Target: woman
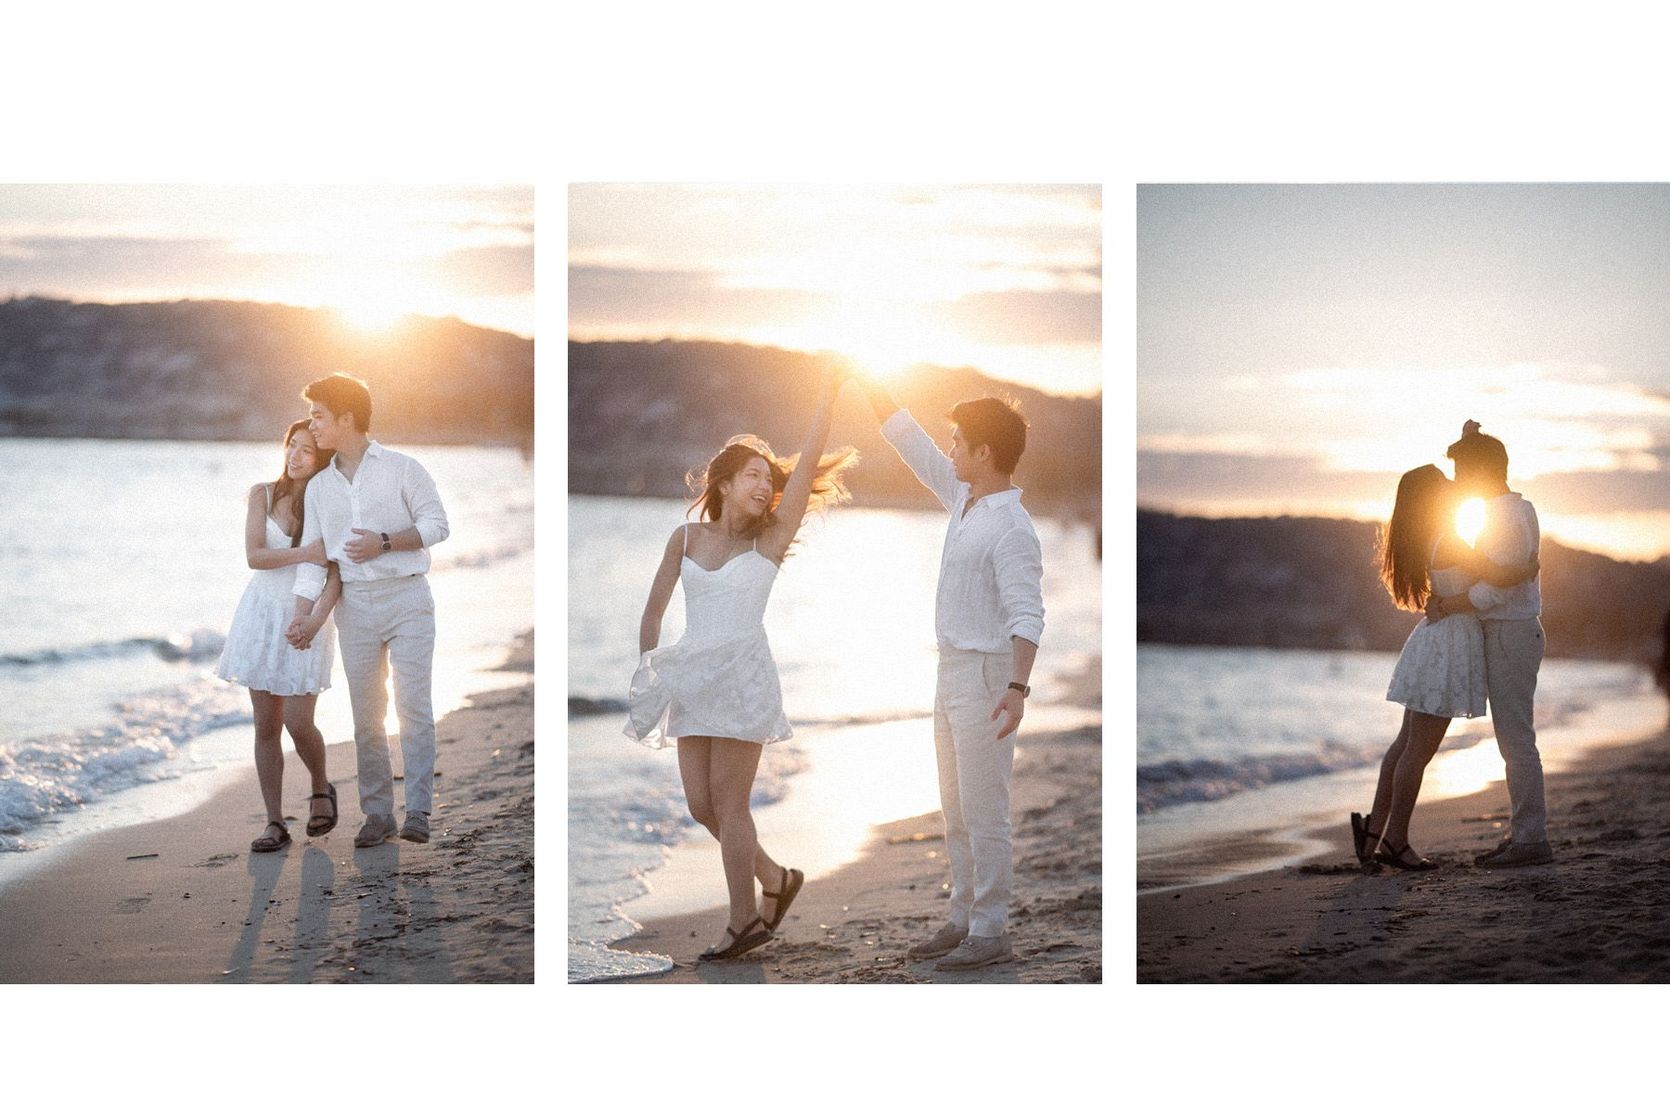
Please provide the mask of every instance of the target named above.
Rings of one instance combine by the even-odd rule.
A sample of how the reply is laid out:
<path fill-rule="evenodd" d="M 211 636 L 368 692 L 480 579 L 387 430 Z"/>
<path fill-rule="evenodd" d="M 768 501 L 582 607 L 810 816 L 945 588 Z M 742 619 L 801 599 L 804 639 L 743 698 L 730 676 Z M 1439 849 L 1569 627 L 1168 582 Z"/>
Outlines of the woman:
<path fill-rule="evenodd" d="M 336 789 L 327 781 L 324 740 L 313 719 L 317 694 L 328 688 L 335 654 L 330 614 L 342 590 L 336 566 L 326 559 L 322 543 L 300 547 L 307 481 L 329 463 L 333 453 L 318 449 L 305 419 L 291 423 L 284 438 L 285 468 L 275 483 L 259 483 L 250 489 L 245 537 L 247 563 L 255 572 L 236 610 L 216 672 L 220 678 L 248 687 L 255 723 L 255 762 L 269 823 L 250 846 L 252 853 L 274 852 L 292 843 L 281 803 L 283 766 L 282 733 L 286 728 L 312 780 L 307 835 L 321 836 L 337 826 Z M 294 616 L 294 580 L 297 565 L 314 562 L 328 567 L 327 586 L 303 624 L 304 648 L 296 648 L 284 638 Z"/>
<path fill-rule="evenodd" d="M 1407 870 L 1431 870 L 1437 865 L 1409 847 L 1408 828 L 1427 765 L 1435 754 L 1453 717 L 1476 717 L 1486 711 L 1484 636 L 1478 617 L 1471 613 L 1452 613 L 1435 622 L 1423 618 L 1410 635 L 1395 666 L 1386 698 L 1406 707 L 1400 731 L 1383 759 L 1373 806 L 1368 815 L 1350 814 L 1357 857 L 1365 864 L 1372 861 Z M 1537 568 L 1500 568 L 1473 551 L 1454 529 L 1459 500 L 1454 484 L 1431 464 L 1406 472 L 1400 480 L 1392 517 L 1382 533 L 1379 558 L 1382 580 L 1400 609 L 1422 611 L 1433 592 L 1443 597 L 1459 595 L 1480 579 L 1504 587 L 1529 579 Z"/>
<path fill-rule="evenodd" d="M 759 845 L 749 807 L 751 788 L 764 746 L 789 738 L 793 733 L 783 712 L 779 680 L 763 626 L 764 611 L 773 583 L 809 507 L 821 508 L 847 499 L 842 476 L 858 459 L 850 446 L 825 456 L 833 405 L 845 375 L 836 371 L 826 383 L 818 412 L 800 455 L 779 461 L 765 442 L 748 434 L 733 438 L 690 483 L 701 519 L 672 532 L 643 613 L 640 632 L 641 663 L 631 683 L 629 737 L 658 748 L 676 738 L 680 772 L 691 816 L 720 841 L 731 911 L 723 940 L 700 955 L 703 960 L 734 958 L 770 940 L 805 881 L 802 871 L 781 866 Z M 688 629 L 677 644 L 657 650 L 661 622 L 675 583 L 684 582 Z M 760 881 L 763 900 L 756 905 L 755 880 Z"/>

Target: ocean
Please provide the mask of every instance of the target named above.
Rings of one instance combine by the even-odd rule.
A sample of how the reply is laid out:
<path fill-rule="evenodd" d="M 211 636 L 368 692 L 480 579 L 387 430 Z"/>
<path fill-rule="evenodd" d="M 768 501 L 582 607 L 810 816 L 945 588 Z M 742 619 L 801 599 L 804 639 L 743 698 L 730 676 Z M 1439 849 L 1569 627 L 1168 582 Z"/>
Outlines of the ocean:
<path fill-rule="evenodd" d="M 794 845 L 794 864 L 851 860 L 871 825 L 937 809 L 930 723 L 936 664 L 932 603 L 946 521 L 942 513 L 845 507 L 809 519 L 774 588 L 765 620 L 795 738 L 766 749 L 752 797 L 762 840 L 771 846 Z M 670 959 L 615 951 L 611 945 L 638 929 L 633 916 L 671 910 L 656 873 L 682 843 L 710 838 L 686 814 L 674 750 L 652 751 L 623 736 L 625 691 L 637 661 L 637 630 L 648 589 L 668 537 L 685 518 L 681 500 L 572 497 L 569 504 L 569 980 L 596 981 L 667 969 Z M 1036 518 L 1045 557 L 1046 628 L 1024 731 L 1082 721 L 1050 710 L 1064 682 L 1099 659 L 1101 643 L 1101 572 L 1092 529 L 1083 523 Z M 683 592 L 676 589 L 662 629 L 662 645 L 676 640 L 683 629 Z M 715 875 L 685 903 L 694 909 L 723 902 L 723 879 Z"/>
<path fill-rule="evenodd" d="M 1137 846 L 1139 890 L 1213 881 L 1295 860 L 1318 846 L 1302 832 L 1370 807 L 1380 760 L 1399 730 L 1403 709 L 1384 698 L 1397 653 L 1380 652 L 1188 647 L 1144 644 L 1137 647 Z M 1596 742 L 1635 738 L 1663 726 L 1665 705 L 1644 668 L 1629 663 L 1555 658 L 1542 663 L 1535 702 L 1540 748 L 1547 769 L 1565 766 Z M 1422 800 L 1472 793 L 1503 776 L 1489 715 L 1455 720 L 1423 783 Z M 1191 851 L 1216 839 L 1256 836 L 1277 849 L 1263 859 L 1239 859 L 1233 872 L 1194 862 Z"/>
<path fill-rule="evenodd" d="M 279 444 L 33 439 L 0 439 L 0 471 L 7 483 L 0 531 L 0 743 L 0 882 L 28 865 L 32 852 L 82 832 L 178 813 L 202 798 L 219 773 L 251 764 L 252 722 L 246 690 L 212 676 L 232 614 L 250 575 L 244 559 L 243 535 L 249 486 L 278 476 L 283 459 Z M 460 705 L 467 694 L 517 682 L 494 669 L 517 634 L 533 626 L 533 465 L 513 449 L 392 445 L 418 457 L 434 476 L 450 518 L 451 536 L 434 550 L 431 577 L 438 617 L 435 683 L 437 716 Z M 329 743 L 353 736 L 340 662 L 331 688 L 318 701 L 317 719 Z M 226 832 L 228 846 L 243 847 L 257 832 Z"/>

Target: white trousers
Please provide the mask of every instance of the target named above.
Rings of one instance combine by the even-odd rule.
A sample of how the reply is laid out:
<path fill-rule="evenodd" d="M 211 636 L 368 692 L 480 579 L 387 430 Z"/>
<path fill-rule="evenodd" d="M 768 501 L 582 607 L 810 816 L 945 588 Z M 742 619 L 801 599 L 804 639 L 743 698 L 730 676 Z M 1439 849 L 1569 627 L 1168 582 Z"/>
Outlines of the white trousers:
<path fill-rule="evenodd" d="M 391 664 L 403 762 L 406 813 L 432 811 L 436 737 L 432 698 L 432 667 L 436 630 L 433 598 L 425 576 L 417 575 L 396 579 L 344 584 L 336 615 L 339 650 L 350 693 L 354 719 L 360 804 L 366 816 L 393 814 L 393 781 L 386 727 L 389 676 Z"/>
<path fill-rule="evenodd" d="M 940 647 L 934 719 L 937 764 L 947 852 L 951 871 L 950 922 L 976 936 L 1000 936 L 1006 927 L 1013 875 L 1009 791 L 1016 733 L 996 739 L 1003 720 L 992 721 L 991 713 L 1012 677 L 1012 653 L 991 654 Z"/>
<path fill-rule="evenodd" d="M 1538 619 L 1484 621 L 1486 669 L 1490 712 L 1505 770 L 1511 805 L 1510 838 L 1515 843 L 1545 842 L 1547 818 L 1542 767 L 1534 723 L 1534 699 L 1538 673 L 1544 653 L 1544 633 Z"/>

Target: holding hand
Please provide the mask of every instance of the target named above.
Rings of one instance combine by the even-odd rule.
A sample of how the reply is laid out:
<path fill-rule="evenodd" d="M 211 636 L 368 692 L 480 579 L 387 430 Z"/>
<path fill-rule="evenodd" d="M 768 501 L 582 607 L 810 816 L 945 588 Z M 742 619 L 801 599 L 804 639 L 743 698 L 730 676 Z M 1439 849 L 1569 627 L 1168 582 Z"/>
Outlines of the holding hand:
<path fill-rule="evenodd" d="M 323 623 L 309 617 L 298 617 L 291 622 L 285 633 L 285 639 L 294 649 L 307 651 Z"/>
<path fill-rule="evenodd" d="M 359 528 L 355 528 L 353 532 L 356 536 L 346 542 L 344 549 L 348 557 L 356 563 L 363 563 L 376 557 L 383 551 L 381 535 L 377 532 Z"/>
<path fill-rule="evenodd" d="M 1010 717 L 995 737 L 1000 740 L 1013 733 L 1018 727 L 1024 715 L 1024 697 L 1020 691 L 1008 687 L 1000 697 L 990 717 L 990 721 L 996 721 L 1001 716 L 1006 714 Z"/>

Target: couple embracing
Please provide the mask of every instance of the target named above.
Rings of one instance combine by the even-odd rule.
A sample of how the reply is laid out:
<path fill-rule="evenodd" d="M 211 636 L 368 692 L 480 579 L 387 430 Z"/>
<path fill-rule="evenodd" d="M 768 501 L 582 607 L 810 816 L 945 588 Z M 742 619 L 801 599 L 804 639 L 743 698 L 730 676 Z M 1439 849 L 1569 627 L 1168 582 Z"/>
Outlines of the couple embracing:
<path fill-rule="evenodd" d="M 1438 866 L 1410 847 L 1409 824 L 1425 769 L 1441 743 L 1452 718 L 1482 716 L 1488 707 L 1505 768 L 1511 807 L 1509 835 L 1476 861 L 1489 869 L 1534 865 L 1553 861 L 1547 837 L 1542 765 L 1536 743 L 1533 709 L 1538 670 L 1544 654 L 1538 555 L 1540 531 L 1534 506 L 1507 486 L 1508 455 L 1504 444 L 1470 420 L 1446 454 L 1454 464 L 1454 482 L 1431 464 L 1409 471 L 1400 480 L 1393 513 L 1381 543 L 1382 580 L 1400 608 L 1425 612 L 1395 664 L 1387 698 L 1406 707 L 1400 732 L 1382 762 L 1374 802 L 1368 815 L 1350 814 L 1357 858 L 1405 870 L 1431 870 Z M 1474 548 L 1456 533 L 1457 509 L 1467 499 L 1482 499 L 1486 514 Z"/>
<path fill-rule="evenodd" d="M 360 805 L 366 817 L 354 846 L 377 846 L 395 834 L 392 775 L 386 730 L 387 684 L 392 666 L 404 769 L 405 823 L 398 830 L 401 839 L 428 842 L 436 748 L 431 683 L 435 635 L 434 603 L 425 575 L 430 567 L 428 548 L 449 536 L 448 521 L 433 480 L 418 461 L 369 439 L 372 399 L 365 382 L 341 373 L 310 383 L 303 391 L 310 415 L 290 425 L 284 437 L 284 468 L 277 481 L 256 484 L 249 492 L 245 533 L 246 560 L 255 573 L 238 606 L 215 674 L 248 688 L 255 724 L 255 764 L 269 823 L 249 848 L 256 853 L 276 852 L 292 843 L 282 803 L 282 733 L 287 729 L 312 781 L 306 835 L 322 837 L 338 825 L 337 793 L 327 777 L 325 743 L 313 719 L 318 695 L 329 687 L 338 638 L 353 711 Z"/>
<path fill-rule="evenodd" d="M 839 369 L 829 375 L 801 454 L 780 460 L 762 439 L 736 436 L 690 481 L 699 518 L 672 531 L 652 586 L 640 628 L 640 664 L 631 682 L 628 736 L 655 748 L 675 744 L 690 814 L 720 842 L 730 914 L 723 938 L 699 956 L 705 961 L 736 958 L 772 940 L 806 880 L 802 871 L 781 865 L 758 843 L 749 797 L 763 747 L 792 736 L 763 622 L 768 597 L 807 511 L 846 501 L 844 475 L 858 460 L 850 446 L 825 455 L 833 408 L 847 374 Z M 1043 626 L 1041 547 L 1012 475 L 1026 444 L 1027 423 L 1012 406 L 994 397 L 961 402 L 950 411 L 954 431 L 945 453 L 879 383 L 862 384 L 888 443 L 949 513 L 936 598 L 935 618 L 939 657 L 934 733 L 951 887 L 948 921 L 908 952 L 914 960 L 938 959 L 939 970 L 970 969 L 1013 959 L 1006 928 L 1012 881 L 1009 787 L 1015 739 Z M 676 645 L 658 647 L 662 617 L 677 583 L 684 584 L 688 628 Z"/>

